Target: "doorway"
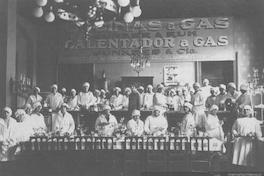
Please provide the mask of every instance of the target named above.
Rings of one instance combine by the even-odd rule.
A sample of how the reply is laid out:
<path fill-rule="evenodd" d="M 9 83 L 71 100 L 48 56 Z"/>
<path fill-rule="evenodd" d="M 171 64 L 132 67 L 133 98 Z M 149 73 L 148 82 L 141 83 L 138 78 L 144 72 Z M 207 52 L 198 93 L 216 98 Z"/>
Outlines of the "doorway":
<path fill-rule="evenodd" d="M 71 89 L 76 89 L 76 91 L 77 93 L 81 91 L 82 90 L 82 86 L 84 82 L 89 82 L 90 84 L 90 90 L 93 91 L 94 87 L 94 65 L 92 64 L 59 64 L 58 69 L 58 83 L 60 88 L 64 87 L 67 89 L 67 93 L 69 93 Z"/>
<path fill-rule="evenodd" d="M 210 84 L 210 85 L 214 87 L 219 86 L 219 84 L 224 84 L 226 85 L 231 82 L 234 82 L 234 62 L 232 61 L 208 61 L 204 62 L 201 62 L 201 81 L 207 78 L 209 80 Z"/>

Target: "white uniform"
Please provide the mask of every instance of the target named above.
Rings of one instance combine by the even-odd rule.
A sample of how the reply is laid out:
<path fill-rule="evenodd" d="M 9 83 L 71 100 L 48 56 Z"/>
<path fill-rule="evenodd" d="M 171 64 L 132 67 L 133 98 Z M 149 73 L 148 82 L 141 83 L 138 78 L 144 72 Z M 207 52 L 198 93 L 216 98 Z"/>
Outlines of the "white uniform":
<path fill-rule="evenodd" d="M 1 144 L 3 142 L 7 144 L 7 146 L 5 146 L 2 144 L 0 145 L 1 149 L 0 156 L 0 161 L 5 161 L 14 160 L 15 158 L 14 154 L 16 149 L 16 144 L 20 141 L 17 141 L 18 136 L 18 132 L 17 123 L 11 116 L 10 118 L 9 125 L 8 127 L 4 119 L 0 118 L 0 140 Z"/>
<path fill-rule="evenodd" d="M 67 112 L 63 115 L 60 111 L 56 114 L 58 115 L 55 115 L 54 120 L 54 126 L 53 131 L 54 129 L 53 133 L 54 132 L 60 131 L 62 133 L 66 133 L 66 132 L 70 134 L 73 134 L 75 127 L 75 125 L 74 120 L 71 114 Z"/>
<path fill-rule="evenodd" d="M 160 132 L 164 134 L 167 131 L 168 125 L 167 119 L 163 116 L 161 115 L 157 117 L 155 117 L 151 115 L 147 117 L 145 121 L 144 130 L 148 133 L 155 131 L 156 128 L 162 128 L 164 129 Z"/>
<path fill-rule="evenodd" d="M 48 105 L 49 106 L 53 109 L 51 110 L 55 110 L 60 107 L 60 106 L 63 102 L 63 99 L 61 94 L 57 92 L 55 94 L 51 93 L 47 96 L 46 102 Z"/>
<path fill-rule="evenodd" d="M 95 100 L 92 92 L 88 91 L 87 93 L 81 92 L 78 94 L 77 99 L 77 104 L 83 106 L 84 106 L 88 109 L 90 106 L 94 104 Z"/>
<path fill-rule="evenodd" d="M 195 120 L 193 114 L 190 112 L 186 114 L 183 118 L 181 124 L 181 131 L 187 135 L 187 136 L 191 136 L 193 133 L 193 129 L 195 126 Z"/>
<path fill-rule="evenodd" d="M 196 126 L 204 127 L 205 123 L 205 118 L 206 116 L 204 110 L 204 106 L 205 108 L 204 103 L 205 103 L 204 98 L 201 91 L 199 91 L 195 93 L 192 98 L 193 109 L 192 109 L 194 114 Z"/>
<path fill-rule="evenodd" d="M 130 119 L 127 123 L 127 127 L 134 135 L 141 136 L 143 134 L 144 130 L 144 123 L 143 121 L 139 119 L 137 123 L 134 119 Z"/>
<path fill-rule="evenodd" d="M 143 100 L 143 107 L 146 107 L 147 109 L 151 109 L 153 105 L 153 99 L 154 93 L 153 92 L 151 93 L 146 93 Z"/>
<path fill-rule="evenodd" d="M 123 103 L 122 105 L 123 101 L 123 95 L 121 94 L 117 95 L 119 96 L 113 95 L 110 97 L 110 102 L 109 102 L 111 106 L 112 104 L 115 110 L 119 110 L 122 109 Z"/>
<path fill-rule="evenodd" d="M 206 116 L 205 124 L 206 134 L 207 132 L 210 137 L 213 137 L 221 141 L 225 140 L 224 139 L 224 133 L 222 127 L 222 125 L 220 125 L 218 117 L 216 115 L 208 114 L 207 118 Z"/>
<path fill-rule="evenodd" d="M 255 147 L 252 145 L 255 145 L 251 137 L 239 137 L 235 139 L 234 148 L 233 159 L 232 163 L 238 165 L 252 166 L 256 166 L 257 151 L 255 151 Z M 250 133 L 256 133 L 257 136 L 262 136 L 262 134 L 260 126 L 258 120 L 254 118 L 244 117 L 245 118 L 241 118 L 237 119 L 233 125 L 232 130 L 242 136 L 246 136 Z"/>

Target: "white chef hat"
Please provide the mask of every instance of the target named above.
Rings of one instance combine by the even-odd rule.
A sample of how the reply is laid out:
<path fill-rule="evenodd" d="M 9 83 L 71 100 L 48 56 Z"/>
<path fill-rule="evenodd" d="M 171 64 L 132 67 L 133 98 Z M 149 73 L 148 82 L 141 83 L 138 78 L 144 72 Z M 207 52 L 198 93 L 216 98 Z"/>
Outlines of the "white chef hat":
<path fill-rule="evenodd" d="M 140 115 L 139 116 L 141 115 L 139 110 L 133 110 L 132 112 L 132 116 Z"/>
<path fill-rule="evenodd" d="M 4 109 L 3 107 L 3 112 L 8 112 L 10 116 L 12 115 L 12 111 L 11 108 L 7 107 L 5 107 Z"/>
<path fill-rule="evenodd" d="M 54 88 L 58 89 L 58 88 L 57 84 L 53 84 L 52 86 L 51 84 L 51 89 Z"/>
<path fill-rule="evenodd" d="M 20 114 L 21 115 L 25 115 L 26 114 L 25 110 L 21 109 L 17 109 L 17 111 L 15 113 L 15 117 L 18 118 Z"/>
<path fill-rule="evenodd" d="M 211 111 L 214 110 L 219 110 L 219 107 L 216 105 L 212 105 L 209 110 Z"/>
<path fill-rule="evenodd" d="M 240 90 L 244 90 L 247 91 L 248 90 L 248 86 L 246 84 L 242 84 L 240 87 Z"/>
<path fill-rule="evenodd" d="M 138 90 L 139 89 L 140 90 L 144 90 L 144 87 L 143 86 L 139 86 Z"/>
<path fill-rule="evenodd" d="M 185 104 L 184 102 L 184 107 L 187 107 L 191 110 L 193 106 L 191 103 L 187 102 Z"/>
<path fill-rule="evenodd" d="M 38 87 L 33 88 L 38 91 L 39 92 L 40 92 L 40 88 Z"/>
<path fill-rule="evenodd" d="M 40 102 L 35 102 L 33 105 L 33 110 L 34 110 L 38 107 L 40 106 L 41 108 L 42 106 Z"/>
<path fill-rule="evenodd" d="M 236 87 L 235 83 L 231 82 L 228 84 L 228 87 L 234 87 L 232 88 L 236 89 Z"/>
<path fill-rule="evenodd" d="M 121 90 L 121 88 L 117 87 L 116 87 L 112 90 L 116 91 L 116 90 L 120 92 Z"/>
<path fill-rule="evenodd" d="M 66 92 L 66 88 L 63 87 L 61 91 L 64 92 Z"/>
<path fill-rule="evenodd" d="M 199 83 L 197 82 L 196 81 L 193 85 L 193 88 L 195 86 L 200 88 L 201 87 Z"/>
<path fill-rule="evenodd" d="M 76 90 L 75 89 L 71 89 L 71 92 L 75 92 L 76 94 Z"/>
<path fill-rule="evenodd" d="M 105 105 L 103 108 L 103 110 L 111 110 L 111 107 L 109 105 Z"/>
<path fill-rule="evenodd" d="M 152 85 L 148 85 L 147 88 L 153 89 L 153 86 Z"/>
<path fill-rule="evenodd" d="M 219 87 L 219 88 L 223 88 L 222 89 L 226 90 L 226 86 L 224 84 L 220 84 Z"/>
<path fill-rule="evenodd" d="M 126 87 L 124 91 L 126 92 L 129 91 L 127 92 L 132 92 L 131 89 L 132 88 Z"/>

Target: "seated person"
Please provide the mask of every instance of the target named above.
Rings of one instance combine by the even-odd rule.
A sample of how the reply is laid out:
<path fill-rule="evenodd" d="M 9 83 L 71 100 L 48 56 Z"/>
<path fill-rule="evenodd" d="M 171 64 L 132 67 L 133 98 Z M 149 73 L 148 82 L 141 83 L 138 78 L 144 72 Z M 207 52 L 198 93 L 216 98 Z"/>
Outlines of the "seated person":
<path fill-rule="evenodd" d="M 1 117 L 0 120 L 0 161 L 8 161 L 13 160 L 16 158 L 14 156 L 15 148 L 14 146 L 18 143 L 17 138 L 17 124 L 16 120 L 11 117 L 12 113 L 12 111 L 9 107 L 5 107 L 2 111 Z"/>
<path fill-rule="evenodd" d="M 112 135 L 113 132 L 115 127 L 116 127 L 118 123 L 115 116 L 114 116 L 110 113 L 111 107 L 109 105 L 105 105 L 103 109 L 103 111 L 101 115 L 96 119 L 95 126 L 95 131 L 96 129 L 99 133 L 101 132 L 105 134 L 106 135 Z"/>
<path fill-rule="evenodd" d="M 69 108 L 68 104 L 64 103 L 63 103 L 60 108 L 60 111 L 55 115 L 54 120 L 55 123 L 54 124 L 53 132 L 56 134 L 63 135 L 70 135 L 74 133 L 75 125 L 75 124 L 74 120 L 71 114 L 67 112 L 68 107 Z"/>
<path fill-rule="evenodd" d="M 183 109 L 184 107 L 184 112 L 186 113 L 182 120 L 181 125 L 181 129 L 182 133 L 187 135 L 188 136 L 192 136 L 195 131 L 194 130 L 195 126 L 195 122 L 194 117 L 191 111 L 192 111 L 192 104 L 188 102 L 186 102 L 185 104 L 184 102 Z"/>
<path fill-rule="evenodd" d="M 159 135 L 167 133 L 166 132 L 168 127 L 168 123 L 166 118 L 163 113 L 163 107 L 158 106 L 154 106 L 153 108 L 152 115 L 148 116 L 145 121 L 144 129 L 147 134 L 155 135 Z"/>
<path fill-rule="evenodd" d="M 42 106 L 40 102 L 35 102 L 37 103 L 34 103 L 33 107 L 33 111 L 30 117 L 28 122 L 31 126 L 33 128 L 34 132 L 35 132 L 39 133 L 37 132 L 43 133 L 41 132 L 46 132 L 47 127 L 46 126 L 45 122 L 44 117 L 40 112 L 42 108 Z"/>
<path fill-rule="evenodd" d="M 30 118 L 23 109 L 18 109 L 15 113 L 15 117 L 18 123 L 17 124 L 18 129 L 19 133 L 18 132 L 19 136 L 18 134 L 19 141 L 27 141 L 31 138 L 29 137 L 34 134 L 33 129 L 28 122 L 28 119 L 25 118 Z"/>
<path fill-rule="evenodd" d="M 140 118 L 141 115 L 139 110 L 136 110 L 132 111 L 132 119 L 129 120 L 127 124 L 128 134 L 131 136 L 141 136 L 143 134 L 144 130 L 144 123 Z"/>
<path fill-rule="evenodd" d="M 208 114 L 205 120 L 205 129 L 208 136 L 213 137 L 221 141 L 224 141 L 224 134 L 222 126 L 223 125 L 223 121 L 218 119 L 217 113 L 218 109 L 219 109 L 217 105 L 212 105 L 209 110 Z"/>
<path fill-rule="evenodd" d="M 234 123 L 232 128 L 232 132 L 235 137 L 234 146 L 233 159 L 232 164 L 236 165 L 251 166 L 256 166 L 257 151 L 255 151 L 254 142 L 255 140 L 250 136 L 261 137 L 262 135 L 261 128 L 259 123 L 256 118 L 252 118 L 251 115 L 253 112 L 252 108 L 248 105 L 245 105 L 242 112 L 242 117 L 237 119 Z"/>

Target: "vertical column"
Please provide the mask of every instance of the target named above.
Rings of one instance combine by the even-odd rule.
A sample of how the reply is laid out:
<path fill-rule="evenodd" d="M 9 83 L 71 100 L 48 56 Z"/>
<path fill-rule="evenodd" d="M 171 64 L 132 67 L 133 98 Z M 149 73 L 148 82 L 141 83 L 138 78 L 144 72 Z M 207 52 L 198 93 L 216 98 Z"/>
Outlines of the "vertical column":
<path fill-rule="evenodd" d="M 5 106 L 11 106 L 12 99 L 11 101 L 10 87 L 9 84 L 10 78 L 14 79 L 15 75 L 16 65 L 16 22 L 17 0 L 1 0 L 0 3 L 0 39 L 1 37 L 0 44 L 0 82 L 1 80 L 0 89 L 0 108 L 3 108 Z"/>

